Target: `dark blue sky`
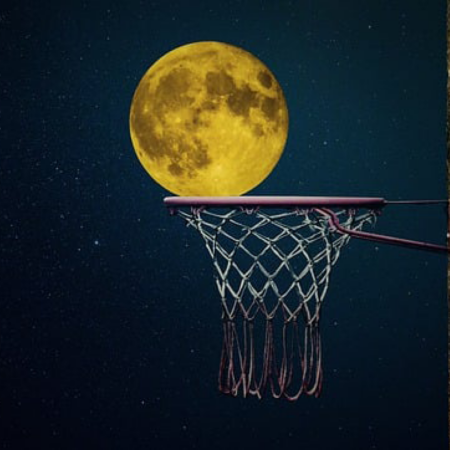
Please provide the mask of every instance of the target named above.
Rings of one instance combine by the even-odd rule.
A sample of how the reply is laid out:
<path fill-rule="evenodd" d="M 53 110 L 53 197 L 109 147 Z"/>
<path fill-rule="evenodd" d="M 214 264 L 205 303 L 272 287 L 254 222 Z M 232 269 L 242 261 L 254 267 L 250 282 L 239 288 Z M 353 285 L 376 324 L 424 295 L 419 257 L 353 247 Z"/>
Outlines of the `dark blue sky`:
<path fill-rule="evenodd" d="M 272 400 L 234 399 L 218 394 L 216 383 L 221 341 L 220 305 L 208 256 L 199 237 L 178 219 L 169 216 L 161 201 L 168 194 L 151 180 L 135 158 L 128 132 L 129 105 L 139 79 L 153 62 L 173 47 L 200 40 L 217 40 L 241 46 L 265 62 L 283 87 L 290 112 L 290 134 L 284 154 L 271 176 L 252 192 L 256 195 L 365 195 L 397 199 L 446 197 L 446 5 L 444 1 L 279 1 L 169 2 L 131 1 L 123 2 L 13 2 L 0 5 L 0 99 L 1 197 L 2 207 L 0 261 L 1 298 L 0 339 L 0 447 L 6 449 L 64 448 L 159 449 L 255 448 L 352 449 L 447 449 L 446 258 L 438 255 L 353 241 L 344 251 L 331 277 L 331 287 L 323 308 L 324 388 L 321 398 L 302 398 L 295 404 Z M 381 215 L 375 231 L 445 243 L 446 217 L 443 207 L 389 207 Z"/>

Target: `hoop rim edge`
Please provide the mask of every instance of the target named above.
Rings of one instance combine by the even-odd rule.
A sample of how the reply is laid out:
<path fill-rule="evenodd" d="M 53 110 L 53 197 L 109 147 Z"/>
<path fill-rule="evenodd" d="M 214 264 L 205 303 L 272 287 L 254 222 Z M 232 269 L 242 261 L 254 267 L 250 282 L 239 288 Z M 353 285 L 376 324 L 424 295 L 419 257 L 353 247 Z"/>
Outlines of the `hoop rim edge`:
<path fill-rule="evenodd" d="M 287 207 L 299 207 L 303 206 L 307 207 L 334 206 L 347 206 L 379 208 L 384 206 L 388 203 L 384 198 L 378 197 L 347 197 L 313 196 L 170 196 L 164 198 L 164 204 L 169 207 L 196 207 L 206 206 L 213 207 L 221 207 L 223 208 L 232 206 L 251 207 L 276 207 L 280 208 Z"/>

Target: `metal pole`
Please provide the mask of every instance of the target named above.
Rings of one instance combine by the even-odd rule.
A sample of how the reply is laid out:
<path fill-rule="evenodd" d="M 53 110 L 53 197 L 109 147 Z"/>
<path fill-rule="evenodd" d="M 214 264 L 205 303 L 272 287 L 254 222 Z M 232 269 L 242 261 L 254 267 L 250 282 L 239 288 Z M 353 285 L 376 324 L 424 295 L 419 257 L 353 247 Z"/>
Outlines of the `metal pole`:
<path fill-rule="evenodd" d="M 378 234 L 348 229 L 344 227 L 340 224 L 338 216 L 331 210 L 323 208 L 316 208 L 316 210 L 329 218 L 331 226 L 337 231 L 342 234 L 346 234 L 356 238 L 393 245 L 401 246 L 411 248 L 439 253 L 449 253 L 449 248 L 446 246 L 442 246 L 425 242 L 406 239 Z"/>

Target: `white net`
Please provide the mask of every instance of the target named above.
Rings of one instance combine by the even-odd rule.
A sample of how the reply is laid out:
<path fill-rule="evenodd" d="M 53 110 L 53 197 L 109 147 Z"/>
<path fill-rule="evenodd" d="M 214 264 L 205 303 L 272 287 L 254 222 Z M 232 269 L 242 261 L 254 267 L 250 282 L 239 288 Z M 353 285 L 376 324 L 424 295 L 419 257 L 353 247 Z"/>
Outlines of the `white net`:
<path fill-rule="evenodd" d="M 319 396 L 322 382 L 321 348 L 319 328 L 320 309 L 328 288 L 331 268 L 336 263 L 342 248 L 350 239 L 348 235 L 336 233 L 330 223 L 326 210 L 316 208 L 304 209 L 295 208 L 283 210 L 233 207 L 229 209 L 179 208 L 177 214 L 199 232 L 203 238 L 214 265 L 218 290 L 221 298 L 223 327 L 223 344 L 219 375 L 219 388 L 224 393 L 262 396 L 268 388 L 275 398 L 283 397 L 295 401 L 302 393 Z M 343 208 L 334 211 L 343 227 L 350 230 L 360 230 L 365 224 L 374 223 L 376 215 L 374 211 L 359 211 Z"/>

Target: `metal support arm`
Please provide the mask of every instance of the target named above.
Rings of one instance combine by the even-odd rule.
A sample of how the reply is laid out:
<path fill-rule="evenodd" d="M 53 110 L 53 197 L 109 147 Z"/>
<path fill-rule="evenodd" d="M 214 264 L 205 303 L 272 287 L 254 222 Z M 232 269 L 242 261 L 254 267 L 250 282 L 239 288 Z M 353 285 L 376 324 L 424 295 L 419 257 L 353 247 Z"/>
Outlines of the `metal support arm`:
<path fill-rule="evenodd" d="M 315 210 L 328 217 L 330 224 L 337 232 L 351 236 L 360 239 L 393 245 L 401 246 L 411 248 L 439 253 L 450 253 L 450 249 L 447 247 L 420 241 L 417 241 L 367 232 L 348 229 L 344 227 L 340 224 L 338 216 L 331 210 L 323 208 L 316 208 Z"/>

